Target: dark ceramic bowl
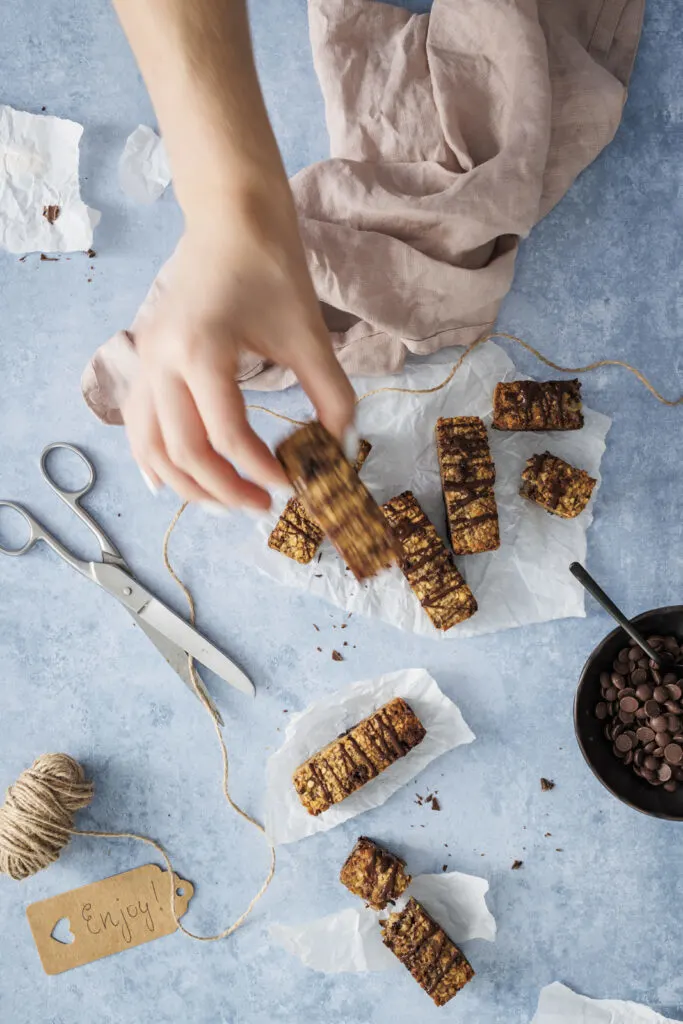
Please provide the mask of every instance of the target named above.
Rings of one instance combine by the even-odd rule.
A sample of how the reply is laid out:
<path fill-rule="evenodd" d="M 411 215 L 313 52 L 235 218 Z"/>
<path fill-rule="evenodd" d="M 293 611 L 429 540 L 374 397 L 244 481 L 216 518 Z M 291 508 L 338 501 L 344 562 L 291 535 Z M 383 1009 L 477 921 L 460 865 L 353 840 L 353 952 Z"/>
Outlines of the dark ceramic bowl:
<path fill-rule="evenodd" d="M 666 792 L 661 786 L 653 787 L 622 763 L 612 752 L 612 745 L 604 736 L 604 723 L 595 717 L 595 707 L 601 696 L 599 678 L 601 671 L 609 671 L 619 651 L 630 642 L 623 629 L 619 628 L 610 633 L 593 651 L 584 666 L 578 685 L 574 706 L 575 731 L 579 745 L 588 764 L 601 783 L 618 799 L 641 812 L 662 818 L 683 821 L 683 785 L 674 793 Z M 673 635 L 683 639 L 683 606 L 673 606 L 648 611 L 631 620 L 645 638 L 652 635 Z"/>

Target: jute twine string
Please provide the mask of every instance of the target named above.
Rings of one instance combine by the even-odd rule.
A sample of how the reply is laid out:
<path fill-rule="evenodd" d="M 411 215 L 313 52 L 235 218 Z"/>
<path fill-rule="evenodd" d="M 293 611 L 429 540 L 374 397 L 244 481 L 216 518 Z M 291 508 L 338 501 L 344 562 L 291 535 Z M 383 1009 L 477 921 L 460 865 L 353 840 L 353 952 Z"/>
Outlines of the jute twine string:
<path fill-rule="evenodd" d="M 172 913 L 179 930 L 194 940 L 208 942 L 218 941 L 230 935 L 243 924 L 270 884 L 275 870 L 275 850 L 269 839 L 270 865 L 265 881 L 246 909 L 234 923 L 216 935 L 200 936 L 186 929 L 179 919 L 176 909 L 176 886 L 171 861 L 163 847 L 156 840 L 134 833 L 79 830 L 74 827 L 74 814 L 90 804 L 94 790 L 81 765 L 66 754 L 46 754 L 39 758 L 8 790 L 5 802 L 0 808 L 0 872 L 16 879 L 25 879 L 54 862 L 74 834 L 110 839 L 118 838 L 137 840 L 153 848 L 162 858 L 168 870 Z M 582 374 L 613 365 L 627 370 L 663 405 L 673 407 L 683 403 L 683 394 L 675 399 L 666 399 L 638 369 L 622 360 L 602 359 L 580 367 L 564 367 L 551 360 L 522 339 L 504 332 L 491 332 L 480 337 L 467 347 L 442 381 L 430 388 L 417 389 L 389 386 L 375 388 L 358 397 L 357 403 L 380 393 L 430 394 L 446 387 L 472 352 L 494 338 L 506 339 L 522 347 L 543 364 L 561 373 Z M 188 656 L 189 671 L 195 691 L 211 720 L 221 751 L 223 793 L 230 807 L 265 836 L 263 826 L 234 802 L 229 791 L 229 757 L 222 733 L 199 683 L 199 676 L 193 659 Z M 186 596 L 193 625 L 196 615 L 194 600 L 189 590 L 172 567 L 168 551 L 170 538 L 187 506 L 185 502 L 175 514 L 164 536 L 162 552 L 165 568 Z M 250 410 L 263 412 L 294 425 L 300 425 L 304 422 L 259 405 L 248 405 Z"/>

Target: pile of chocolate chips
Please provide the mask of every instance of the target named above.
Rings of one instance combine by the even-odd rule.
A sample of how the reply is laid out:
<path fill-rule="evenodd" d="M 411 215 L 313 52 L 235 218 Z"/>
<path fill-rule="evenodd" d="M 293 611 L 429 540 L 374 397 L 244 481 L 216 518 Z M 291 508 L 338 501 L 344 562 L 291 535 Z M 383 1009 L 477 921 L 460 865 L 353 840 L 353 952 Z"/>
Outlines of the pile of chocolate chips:
<path fill-rule="evenodd" d="M 602 699 L 595 707 L 596 718 L 605 721 L 604 734 L 612 744 L 613 753 L 651 785 L 662 786 L 669 792 L 674 792 L 683 781 L 683 666 L 673 664 L 683 653 L 676 637 L 651 636 L 647 641 L 652 650 L 668 655 L 672 668 L 659 670 L 655 662 L 649 660 L 635 642 L 620 651 L 611 672 L 602 672 L 600 676 Z"/>

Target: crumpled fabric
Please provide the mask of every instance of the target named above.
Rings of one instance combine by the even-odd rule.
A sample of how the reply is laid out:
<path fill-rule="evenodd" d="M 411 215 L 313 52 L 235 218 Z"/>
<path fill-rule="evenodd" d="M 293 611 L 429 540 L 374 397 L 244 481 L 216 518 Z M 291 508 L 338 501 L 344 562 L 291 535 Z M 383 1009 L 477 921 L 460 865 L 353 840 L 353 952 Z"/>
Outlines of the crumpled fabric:
<path fill-rule="evenodd" d="M 313 60 L 324 96 L 331 158 L 301 171 L 291 181 L 310 270 L 338 358 L 348 374 L 384 374 L 400 370 L 407 352 L 426 354 L 446 346 L 469 344 L 494 325 L 502 300 L 511 286 L 519 241 L 561 199 L 576 177 L 612 139 L 619 124 L 642 24 L 644 0 L 435 0 L 430 14 L 415 15 L 375 0 L 308 0 Z M 129 331 L 119 332 L 96 352 L 83 377 L 83 393 L 92 410 L 107 423 L 121 423 L 120 406 L 136 369 L 135 334 L 165 287 L 163 267 Z M 292 372 L 245 352 L 237 380 L 249 389 L 276 390 L 295 383 Z"/>

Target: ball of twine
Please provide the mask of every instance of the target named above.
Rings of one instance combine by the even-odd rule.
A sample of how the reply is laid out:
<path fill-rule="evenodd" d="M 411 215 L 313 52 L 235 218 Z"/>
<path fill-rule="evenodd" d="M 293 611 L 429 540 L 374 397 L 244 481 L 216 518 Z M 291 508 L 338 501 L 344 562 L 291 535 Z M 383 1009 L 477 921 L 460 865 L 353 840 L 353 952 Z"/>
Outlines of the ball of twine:
<path fill-rule="evenodd" d="M 82 765 L 66 754 L 54 753 L 40 756 L 30 768 L 21 773 L 16 783 L 7 790 L 5 802 L 0 808 L 0 872 L 16 880 L 22 880 L 47 867 L 56 860 L 69 841 L 74 828 L 74 816 L 77 811 L 88 806 L 93 798 L 94 784 L 86 778 Z"/>

